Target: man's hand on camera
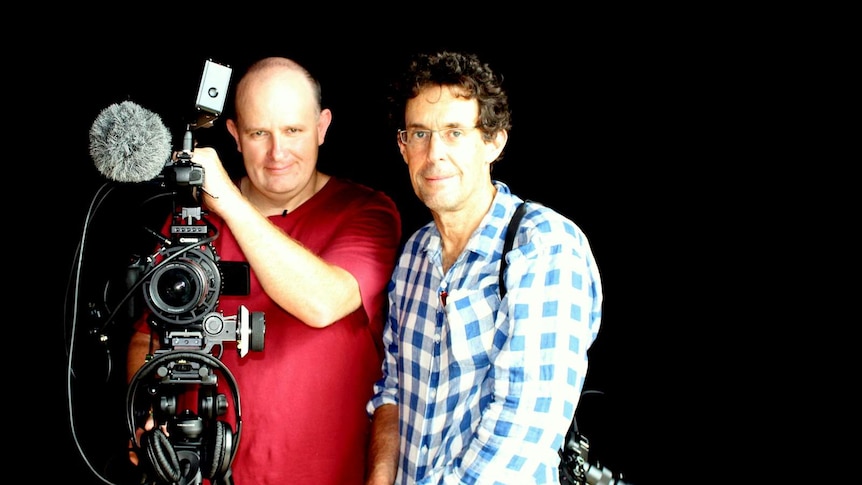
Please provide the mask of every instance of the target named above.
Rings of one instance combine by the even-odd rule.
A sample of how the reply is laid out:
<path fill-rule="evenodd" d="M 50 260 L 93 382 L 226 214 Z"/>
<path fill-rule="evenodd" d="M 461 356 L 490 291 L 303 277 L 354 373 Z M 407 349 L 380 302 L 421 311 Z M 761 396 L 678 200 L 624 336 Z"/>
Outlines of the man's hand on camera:
<path fill-rule="evenodd" d="M 236 197 L 241 197 L 239 190 L 226 171 L 216 151 L 210 147 L 199 147 L 194 150 L 191 159 L 192 163 L 199 165 L 204 169 L 203 195 L 201 200 L 209 210 L 217 214 Z"/>

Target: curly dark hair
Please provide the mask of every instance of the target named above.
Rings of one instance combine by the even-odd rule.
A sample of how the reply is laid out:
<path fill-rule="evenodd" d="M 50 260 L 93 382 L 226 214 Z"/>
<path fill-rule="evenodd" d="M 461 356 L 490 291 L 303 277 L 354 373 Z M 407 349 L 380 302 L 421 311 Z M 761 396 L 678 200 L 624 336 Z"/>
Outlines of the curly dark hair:
<path fill-rule="evenodd" d="M 432 53 L 421 53 L 413 55 L 406 70 L 390 84 L 390 93 L 388 97 L 390 105 L 390 120 L 396 128 L 402 128 L 407 102 L 418 95 L 421 89 L 430 85 L 457 86 L 460 93 L 467 99 L 476 99 L 479 106 L 479 117 L 477 126 L 481 131 L 485 140 L 491 140 L 499 130 L 511 130 L 511 114 L 507 95 L 502 85 L 502 77 L 495 73 L 488 64 L 481 61 L 476 54 L 447 51 Z"/>

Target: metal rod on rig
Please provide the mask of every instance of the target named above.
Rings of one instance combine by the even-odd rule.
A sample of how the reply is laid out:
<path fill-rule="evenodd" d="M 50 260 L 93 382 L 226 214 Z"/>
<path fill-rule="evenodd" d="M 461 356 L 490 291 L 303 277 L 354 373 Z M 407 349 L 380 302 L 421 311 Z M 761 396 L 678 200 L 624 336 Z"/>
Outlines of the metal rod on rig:
<path fill-rule="evenodd" d="M 182 148 L 184 152 L 193 152 L 193 136 L 192 131 L 189 125 L 187 125 L 185 133 L 183 139 L 183 148 Z"/>

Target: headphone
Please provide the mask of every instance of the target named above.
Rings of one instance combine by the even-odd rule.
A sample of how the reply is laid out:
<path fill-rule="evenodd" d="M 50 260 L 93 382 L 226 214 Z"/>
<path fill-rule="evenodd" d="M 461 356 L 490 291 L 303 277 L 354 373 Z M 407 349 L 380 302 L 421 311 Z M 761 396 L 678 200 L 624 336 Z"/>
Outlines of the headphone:
<path fill-rule="evenodd" d="M 202 476 L 215 483 L 230 476 L 230 470 L 239 442 L 241 431 L 241 412 L 239 391 L 234 377 L 221 361 L 209 354 L 197 351 L 169 351 L 156 356 L 140 368 L 130 383 L 127 393 L 127 422 L 134 451 L 146 457 L 144 461 L 160 480 L 167 483 L 201 483 L 194 478 Z M 229 423 L 215 419 L 226 412 L 228 405 L 227 396 L 216 392 L 217 377 L 215 370 L 224 375 L 231 390 L 234 404 L 236 429 L 235 434 Z M 198 413 L 185 409 L 177 414 L 177 397 L 187 390 L 188 384 L 198 384 Z M 137 428 L 142 428 L 151 414 L 155 422 L 152 429 L 143 432 L 138 446 L 135 434 Z M 140 392 L 142 387 L 147 388 L 145 393 Z M 167 433 L 161 428 L 167 426 Z"/>

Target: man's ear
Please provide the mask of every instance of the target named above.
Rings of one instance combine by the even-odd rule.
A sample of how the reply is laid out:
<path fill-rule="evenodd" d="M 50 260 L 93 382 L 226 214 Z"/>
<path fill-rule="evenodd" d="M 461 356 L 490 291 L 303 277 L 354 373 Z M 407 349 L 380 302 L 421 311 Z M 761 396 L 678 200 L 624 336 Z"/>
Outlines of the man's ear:
<path fill-rule="evenodd" d="M 406 146 L 402 141 L 401 143 L 400 137 L 397 141 L 398 147 L 402 157 L 402 158 L 406 164 L 407 162 L 406 150 Z"/>
<path fill-rule="evenodd" d="M 235 140 L 237 147 L 238 152 L 242 153 L 242 150 L 239 135 L 239 130 L 234 120 L 230 118 L 226 120 L 226 125 L 227 129 L 231 135 Z"/>
<path fill-rule="evenodd" d="M 318 147 L 324 143 L 325 137 L 332 120 L 332 113 L 330 109 L 322 109 L 318 118 L 317 128 L 318 132 Z"/>
<path fill-rule="evenodd" d="M 486 162 L 490 164 L 497 160 L 502 152 L 508 140 L 508 134 L 507 130 L 501 130 L 497 132 L 492 140 L 486 144 L 487 149 Z"/>

